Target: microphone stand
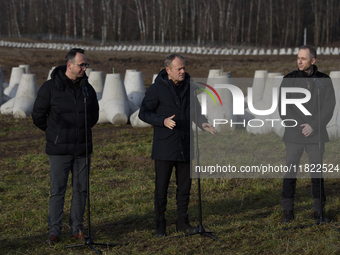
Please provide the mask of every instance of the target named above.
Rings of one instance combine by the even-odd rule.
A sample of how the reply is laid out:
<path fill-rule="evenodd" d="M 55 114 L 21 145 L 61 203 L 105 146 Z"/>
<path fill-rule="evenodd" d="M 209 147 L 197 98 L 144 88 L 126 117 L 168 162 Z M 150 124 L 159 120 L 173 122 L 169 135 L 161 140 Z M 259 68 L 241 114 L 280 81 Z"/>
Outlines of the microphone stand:
<path fill-rule="evenodd" d="M 79 247 L 87 245 L 88 247 L 93 249 L 97 254 L 100 254 L 96 248 L 95 249 L 94 245 L 108 246 L 106 247 L 112 246 L 116 246 L 119 244 L 115 244 L 95 243 L 93 240 L 91 236 L 91 232 L 90 213 L 90 189 L 89 180 L 90 176 L 88 160 L 88 145 L 87 128 L 88 130 L 87 121 L 87 102 L 88 94 L 87 89 L 84 84 L 84 86 L 82 86 L 84 96 L 85 116 L 85 136 L 86 154 L 85 165 L 87 172 L 87 211 L 88 231 L 88 237 L 85 236 L 85 240 L 83 244 L 78 244 L 65 246 L 65 248 Z"/>
<path fill-rule="evenodd" d="M 220 240 L 212 236 L 211 233 L 215 233 L 212 231 L 206 231 L 203 226 L 202 219 L 202 210 L 201 193 L 200 178 L 200 174 L 198 171 L 198 197 L 199 201 L 198 205 L 199 209 L 199 224 L 198 224 L 195 232 L 177 236 L 171 237 L 168 238 L 177 238 L 195 235 L 199 234 L 202 236 L 206 236 L 216 241 L 222 242 Z M 196 129 L 196 155 L 197 165 L 199 165 L 199 155 L 198 136 L 198 129 L 197 110 L 196 105 L 197 107 L 197 91 L 196 89 L 197 85 L 193 84 L 194 88 L 194 105 L 195 109 L 194 109 Z"/>

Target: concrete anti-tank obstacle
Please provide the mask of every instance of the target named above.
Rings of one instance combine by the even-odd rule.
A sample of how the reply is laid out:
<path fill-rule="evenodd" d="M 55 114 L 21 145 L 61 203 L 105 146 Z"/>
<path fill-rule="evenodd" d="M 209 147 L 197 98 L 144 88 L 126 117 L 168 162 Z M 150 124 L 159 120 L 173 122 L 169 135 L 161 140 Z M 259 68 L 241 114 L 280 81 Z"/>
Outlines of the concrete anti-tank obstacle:
<path fill-rule="evenodd" d="M 104 103 L 102 99 L 98 101 L 99 107 L 99 118 L 97 122 L 98 123 L 107 123 L 111 122 L 106 118 L 106 115 L 103 108 Z"/>
<path fill-rule="evenodd" d="M 272 105 L 272 90 L 274 82 L 274 78 L 277 76 L 279 76 L 283 74 L 279 72 L 269 73 L 271 72 L 269 72 L 266 79 L 264 89 L 261 100 L 253 103 L 254 108 L 258 110 L 265 110 L 269 109 Z"/>
<path fill-rule="evenodd" d="M 27 74 L 31 74 L 31 70 L 30 65 L 26 64 L 21 64 L 17 67 L 21 67 L 25 69 L 25 73 Z"/>
<path fill-rule="evenodd" d="M 332 55 L 339 55 L 339 48 L 337 47 L 335 47 L 332 52 Z"/>
<path fill-rule="evenodd" d="M 140 109 L 137 110 L 137 111 L 133 113 L 130 117 L 130 122 L 132 127 L 136 127 L 141 128 L 151 127 L 151 125 L 141 120 L 138 116 Z"/>
<path fill-rule="evenodd" d="M 24 118 L 29 117 L 33 109 L 34 102 L 36 98 L 38 90 L 39 89 L 37 83 L 36 75 L 34 74 L 22 74 L 15 99 L 13 107 L 13 114 L 15 118 Z"/>
<path fill-rule="evenodd" d="M 336 104 L 334 110 L 332 118 L 329 123 L 328 123 L 326 128 L 330 138 L 336 138 L 340 136 L 340 108 L 339 110 L 340 104 L 340 71 L 331 71 L 330 73 L 330 77 L 332 80 L 333 85 L 335 93 Z"/>
<path fill-rule="evenodd" d="M 252 97 L 253 103 L 257 103 L 258 102 L 262 99 L 266 81 L 268 74 L 268 70 L 256 70 L 254 76 L 253 85 L 252 83 L 253 95 L 253 99 Z"/>
<path fill-rule="evenodd" d="M 100 121 L 107 120 L 115 125 L 123 125 L 128 122 L 129 110 L 129 103 L 127 97 L 126 92 L 121 74 L 107 74 L 106 76 L 102 98 L 99 102 L 100 108 L 101 106 L 99 115 L 105 114 L 105 116 L 99 116 Z"/>
<path fill-rule="evenodd" d="M 101 100 L 103 92 L 104 84 L 104 75 L 102 71 L 91 71 L 88 78 L 88 82 L 90 83 L 96 92 L 98 101 Z"/>
<path fill-rule="evenodd" d="M 50 80 L 51 79 L 51 75 L 53 71 L 56 67 L 54 65 L 49 71 L 47 78 L 47 80 Z"/>
<path fill-rule="evenodd" d="M 131 72 L 127 72 L 124 81 L 125 88 L 127 96 L 127 97 L 129 101 L 130 114 L 134 113 L 136 111 L 140 108 L 142 101 L 145 95 L 145 86 L 143 78 L 142 72 L 138 71 L 129 71 Z"/>
<path fill-rule="evenodd" d="M 10 98 L 14 98 L 16 94 L 17 90 L 21 77 L 21 75 L 25 73 L 25 69 L 21 67 L 13 67 L 12 70 L 10 78 L 9 86 L 4 90 L 4 94 L 10 97 Z"/>
<path fill-rule="evenodd" d="M 151 84 L 155 83 L 155 79 L 157 78 L 158 74 L 153 74 L 152 83 Z"/>
<path fill-rule="evenodd" d="M 126 69 L 124 77 L 124 85 L 126 82 L 126 77 L 129 75 L 126 75 L 130 72 L 135 72 L 138 70 L 134 69 Z"/>
<path fill-rule="evenodd" d="M 211 78 L 215 78 L 219 76 L 220 76 L 220 74 L 224 71 L 221 69 L 210 69 L 208 75 L 208 79 Z"/>
<path fill-rule="evenodd" d="M 288 48 L 286 54 L 287 55 L 292 55 L 293 53 L 292 49 L 290 48 Z"/>
<path fill-rule="evenodd" d="M 326 55 L 330 55 L 331 53 L 330 52 L 330 48 L 328 47 L 327 46 L 323 54 Z"/>
<path fill-rule="evenodd" d="M 268 73 L 267 79 L 266 80 L 264 92 L 263 94 L 263 98 L 258 102 L 253 104 L 253 107 L 257 110 L 268 110 L 274 107 L 277 109 L 277 104 L 273 104 L 273 88 L 277 88 L 277 92 L 274 96 L 278 97 L 277 96 L 279 92 L 277 86 L 280 86 L 276 77 L 283 77 L 281 73 Z M 271 114 L 267 114 L 269 115 L 254 115 L 254 120 L 252 121 L 257 123 L 252 124 L 248 123 L 247 128 L 247 132 L 255 134 L 263 134 L 270 133 L 272 130 L 272 122 L 270 121 L 266 121 L 266 119 L 271 119 Z M 250 112 L 252 112 L 251 110 L 250 108 Z"/>
<path fill-rule="evenodd" d="M 92 68 L 86 68 L 86 72 L 85 70 L 86 76 L 88 76 L 89 78 L 90 73 L 95 70 Z"/>
<path fill-rule="evenodd" d="M 13 113 L 13 108 L 15 100 L 15 98 L 11 98 L 11 99 L 1 105 L 0 110 L 1 114 L 6 115 L 12 115 Z"/>

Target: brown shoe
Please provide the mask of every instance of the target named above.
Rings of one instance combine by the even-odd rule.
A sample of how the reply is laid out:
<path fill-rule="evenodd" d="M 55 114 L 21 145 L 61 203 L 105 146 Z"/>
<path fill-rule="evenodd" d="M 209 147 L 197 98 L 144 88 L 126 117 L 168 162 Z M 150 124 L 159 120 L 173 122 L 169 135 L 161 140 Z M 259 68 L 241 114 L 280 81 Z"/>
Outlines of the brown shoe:
<path fill-rule="evenodd" d="M 46 244 L 53 245 L 58 242 L 59 242 L 59 237 L 55 235 L 50 235 L 48 239 L 47 241 L 46 239 Z"/>
<path fill-rule="evenodd" d="M 80 231 L 79 232 L 79 233 L 72 236 L 73 237 L 77 239 L 79 239 L 85 241 L 85 240 L 87 237 L 84 232 Z"/>

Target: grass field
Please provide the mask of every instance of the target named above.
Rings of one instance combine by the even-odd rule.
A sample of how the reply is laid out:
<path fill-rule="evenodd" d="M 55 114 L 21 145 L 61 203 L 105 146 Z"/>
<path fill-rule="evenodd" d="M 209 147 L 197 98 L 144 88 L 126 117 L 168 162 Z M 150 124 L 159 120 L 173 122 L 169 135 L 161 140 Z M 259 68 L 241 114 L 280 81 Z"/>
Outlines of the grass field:
<path fill-rule="evenodd" d="M 203 226 L 208 231 L 213 231 L 220 242 L 198 235 L 182 238 L 155 238 L 153 201 L 154 177 L 153 162 L 150 158 L 152 139 L 152 129 L 135 129 L 128 126 L 114 126 L 110 124 L 99 124 L 94 127 L 94 152 L 92 156 L 91 179 L 91 232 L 95 242 L 119 244 L 112 248 L 96 246 L 103 254 L 340 254 L 339 213 L 340 215 L 339 184 L 338 179 L 325 179 L 327 199 L 326 209 L 329 217 L 334 221 L 328 225 L 319 225 L 300 229 L 282 230 L 286 227 L 316 223 L 312 218 L 312 199 L 310 193 L 310 179 L 299 179 L 297 183 L 297 194 L 295 210 L 296 219 L 289 225 L 280 224 L 282 218 L 280 202 L 282 180 L 253 178 L 239 179 L 201 179 L 203 214 Z M 69 184 L 67 193 L 63 221 L 64 225 L 61 242 L 50 248 L 44 243 L 48 236 L 47 218 L 48 214 L 49 184 L 48 158 L 44 152 L 45 141 L 43 133 L 33 126 L 31 118 L 17 120 L 10 116 L 0 116 L 0 254 L 96 254 L 86 246 L 69 249 L 63 246 L 78 243 L 69 237 L 68 219 L 70 207 L 71 189 Z M 258 136 L 249 134 L 243 130 L 210 136 L 210 141 L 223 141 L 225 153 L 232 164 L 254 164 L 254 162 L 284 164 L 285 158 L 284 145 L 275 134 Z M 175 180 L 173 175 L 170 186 L 167 213 L 167 233 L 170 237 L 178 235 L 175 231 L 176 212 L 175 195 Z M 189 209 L 192 225 L 197 225 L 199 220 L 197 186 L 197 180 L 194 178 Z M 338 149 L 339 140 L 332 140 L 326 147 L 325 161 L 340 164 Z M 301 163 L 308 162 L 305 154 Z M 85 232 L 87 224 L 85 220 Z"/>

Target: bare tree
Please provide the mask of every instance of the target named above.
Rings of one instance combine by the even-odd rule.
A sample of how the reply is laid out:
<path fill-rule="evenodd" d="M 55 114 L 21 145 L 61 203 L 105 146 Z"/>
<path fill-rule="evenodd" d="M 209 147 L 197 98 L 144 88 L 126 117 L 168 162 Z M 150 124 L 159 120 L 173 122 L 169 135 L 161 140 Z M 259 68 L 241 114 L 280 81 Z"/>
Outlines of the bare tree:
<path fill-rule="evenodd" d="M 102 11 L 103 23 L 101 28 L 102 30 L 102 39 L 101 43 L 103 46 L 106 42 L 107 30 L 107 16 L 106 12 L 107 8 L 106 10 L 105 0 L 103 0 L 101 1 Z"/>
<path fill-rule="evenodd" d="M 221 43 L 224 39 L 224 30 L 223 26 L 224 18 L 225 1 L 221 0 L 217 0 L 218 5 L 218 9 L 219 15 L 218 13 L 219 20 L 218 25 L 219 23 L 219 34 L 218 38 Z"/>
<path fill-rule="evenodd" d="M 17 8 L 15 4 L 15 1 L 13 0 L 11 0 L 10 4 L 12 16 L 12 24 L 13 34 L 19 36 L 17 37 L 21 37 L 20 29 L 19 26 L 17 16 Z"/>
<path fill-rule="evenodd" d="M 269 0 L 269 44 L 270 48 L 272 46 L 273 34 L 273 0 Z"/>
<path fill-rule="evenodd" d="M 122 16 L 122 2 L 120 1 L 118 1 L 118 5 L 117 9 L 118 15 L 118 26 L 117 30 L 118 36 L 118 41 L 121 42 L 121 32 Z"/>
<path fill-rule="evenodd" d="M 190 3 L 191 7 L 190 11 L 191 19 L 191 25 L 192 41 L 194 41 L 196 37 L 195 36 L 196 27 L 195 26 L 195 22 L 197 13 L 196 9 L 197 11 L 197 4 L 195 0 L 191 0 L 191 5 Z M 198 46 L 199 44 L 199 39 L 198 41 Z"/>
<path fill-rule="evenodd" d="M 320 25 L 320 20 L 319 20 L 321 5 L 320 7 L 320 2 L 317 0 L 311 0 L 312 10 L 314 14 L 314 42 L 315 46 L 317 46 L 319 45 L 319 41 Z"/>
<path fill-rule="evenodd" d="M 81 16 L 82 32 L 82 36 L 83 40 L 85 39 L 86 35 L 86 31 L 85 16 L 85 2 L 84 0 L 80 0 L 81 12 L 82 15 Z"/>
<path fill-rule="evenodd" d="M 240 44 L 245 43 L 249 44 L 285 47 L 298 46 L 301 42 L 303 27 L 307 26 L 312 30 L 308 33 L 313 36 L 314 45 L 332 45 L 340 36 L 340 1 L 336 0 L 175 0 L 171 1 L 165 0 L 102 0 L 98 1 L 86 0 L 0 0 L 1 5 L 0 12 L 1 17 L 0 30 L 0 36 L 20 36 L 28 34 L 39 35 L 48 34 L 52 37 L 62 37 L 68 40 L 70 36 L 74 38 L 81 35 L 83 40 L 87 38 L 102 40 L 103 45 L 108 40 L 139 40 L 145 43 L 152 40 L 153 45 L 158 41 L 163 44 L 169 42 L 182 43 L 189 40 L 201 45 L 220 43 Z"/>
<path fill-rule="evenodd" d="M 72 1 L 73 11 L 73 30 L 74 38 L 78 37 L 77 36 L 77 28 L 76 13 L 76 0 L 74 0 Z"/>
<path fill-rule="evenodd" d="M 145 24 L 143 12 L 143 7 L 140 0 L 134 0 L 136 7 L 138 22 L 140 33 L 140 38 L 142 42 L 145 42 L 146 38 L 145 39 L 146 34 L 145 29 Z"/>
<path fill-rule="evenodd" d="M 256 47 L 258 44 L 258 40 L 259 26 L 260 18 L 260 14 L 261 0 L 258 0 L 258 4 L 257 15 L 256 30 L 255 43 Z"/>
<path fill-rule="evenodd" d="M 253 2 L 255 0 L 250 0 L 250 8 L 249 15 L 248 28 L 247 43 L 250 43 L 251 39 L 250 40 L 251 36 L 250 38 L 251 34 L 251 30 L 252 18 Z"/>
<path fill-rule="evenodd" d="M 156 8 L 156 4 L 155 0 L 153 0 L 153 4 L 151 5 L 153 5 L 152 10 L 153 16 L 152 20 L 153 28 L 153 34 L 152 32 L 153 38 L 153 44 L 155 44 L 156 38 L 156 10 L 155 12 Z"/>

